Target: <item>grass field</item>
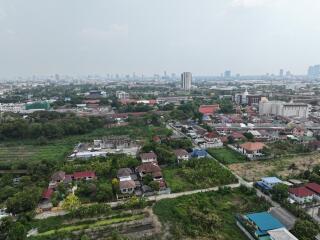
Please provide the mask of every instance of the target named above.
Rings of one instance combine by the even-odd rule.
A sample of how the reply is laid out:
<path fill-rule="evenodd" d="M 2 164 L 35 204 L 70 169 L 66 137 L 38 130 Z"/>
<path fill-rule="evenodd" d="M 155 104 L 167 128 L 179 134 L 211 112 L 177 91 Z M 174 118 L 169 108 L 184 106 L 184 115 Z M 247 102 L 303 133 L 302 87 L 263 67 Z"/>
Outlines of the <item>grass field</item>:
<path fill-rule="evenodd" d="M 135 215 L 123 217 L 116 217 L 109 219 L 98 220 L 98 221 L 91 223 L 85 223 L 81 224 L 81 223 L 65 226 L 60 226 L 60 228 L 56 229 L 49 230 L 45 232 L 40 233 L 36 236 L 42 237 L 45 236 L 49 236 L 55 234 L 63 232 L 70 232 L 88 229 L 94 229 L 103 226 L 111 225 L 112 224 L 125 222 L 132 221 L 144 218 L 144 214 L 137 214 L 139 215 Z M 33 238 L 31 239 L 37 239 L 37 237 Z"/>
<path fill-rule="evenodd" d="M 239 153 L 229 148 L 225 147 L 221 148 L 212 148 L 207 150 L 211 156 L 212 155 L 215 158 L 220 162 L 224 164 L 228 164 L 245 162 L 247 161 L 245 157 Z"/>
<path fill-rule="evenodd" d="M 169 130 L 163 127 L 143 126 L 139 127 L 135 126 L 121 126 L 123 127 L 107 128 L 101 128 L 87 134 L 64 137 L 63 139 L 57 139 L 48 141 L 48 144 L 44 145 L 38 145 L 36 140 L 24 140 L 8 141 L 1 143 L 0 141 L 0 166 L 7 166 L 11 167 L 16 164 L 21 164 L 29 162 L 38 162 L 42 160 L 53 160 L 62 161 L 70 154 L 77 143 L 91 141 L 96 138 L 109 135 L 129 135 L 133 139 L 139 139 L 145 141 L 152 138 L 153 135 L 158 134 L 168 134 Z"/>
<path fill-rule="evenodd" d="M 176 168 L 164 168 L 163 170 L 164 178 L 166 182 L 171 189 L 172 192 L 179 192 L 192 190 L 212 187 L 229 184 L 236 182 L 236 179 L 231 172 L 226 169 L 222 168 L 215 160 L 210 158 L 204 159 L 198 159 L 190 160 L 180 167 Z"/>
<path fill-rule="evenodd" d="M 192 195 L 179 197 L 174 199 L 165 199 L 160 201 L 155 204 L 154 209 L 155 214 L 157 214 L 160 220 L 164 224 L 164 228 L 169 228 L 171 239 L 203 239 L 226 240 L 234 239 L 241 240 L 247 239 L 236 225 L 235 216 L 238 213 L 243 213 L 267 210 L 269 206 L 264 202 L 256 197 L 254 192 L 240 190 L 239 188 L 227 191 L 200 193 Z"/>
<path fill-rule="evenodd" d="M 240 163 L 232 164 L 228 165 L 229 168 L 237 174 L 249 181 L 254 181 L 259 180 L 263 177 L 268 176 L 278 176 L 284 178 L 290 177 L 290 175 L 295 176 L 304 171 L 308 169 L 312 169 L 312 167 L 320 163 L 320 153 L 318 152 L 310 155 L 303 155 L 291 157 L 285 157 L 273 160 L 257 161 L 252 161 L 244 163 Z"/>

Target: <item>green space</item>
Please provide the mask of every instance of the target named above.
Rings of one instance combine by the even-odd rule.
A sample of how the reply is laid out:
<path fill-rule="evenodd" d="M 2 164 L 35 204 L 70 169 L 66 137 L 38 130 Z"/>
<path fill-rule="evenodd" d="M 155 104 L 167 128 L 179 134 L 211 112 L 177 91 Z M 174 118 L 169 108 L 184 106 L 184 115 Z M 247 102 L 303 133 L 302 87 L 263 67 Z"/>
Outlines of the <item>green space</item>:
<path fill-rule="evenodd" d="M 170 134 L 170 130 L 162 126 L 156 127 L 151 125 L 143 126 L 138 126 L 130 125 L 128 126 L 123 126 L 111 128 L 100 128 L 86 134 L 81 135 L 67 136 L 61 139 L 49 140 L 44 144 L 40 144 L 37 140 L 18 140 L 12 141 L 12 140 L 0 143 L 0 168 L 5 169 L 25 168 L 25 164 L 32 162 L 41 162 L 42 160 L 49 161 L 63 161 L 72 151 L 75 145 L 80 142 L 86 142 L 91 141 L 96 138 L 111 135 L 129 135 L 130 138 L 134 139 L 149 140 L 155 135 L 166 135 Z"/>
<path fill-rule="evenodd" d="M 29 238 L 32 239 L 38 239 L 38 237 L 47 237 L 54 234 L 77 231 L 82 230 L 89 229 L 93 229 L 117 223 L 127 222 L 137 220 L 144 218 L 144 214 L 138 214 L 136 215 L 132 215 L 121 217 L 115 217 L 110 219 L 106 219 L 100 220 L 90 223 L 76 223 L 71 225 L 63 226 L 57 229 L 53 229 L 45 232 L 40 233 L 35 237 Z"/>
<path fill-rule="evenodd" d="M 164 178 L 166 182 L 171 189 L 172 192 L 179 192 L 212 187 L 224 185 L 234 183 L 238 181 L 233 174 L 229 170 L 222 167 L 218 162 L 211 158 L 204 158 L 202 159 L 192 159 L 184 163 L 178 167 L 169 167 L 163 169 Z"/>
<path fill-rule="evenodd" d="M 257 197 L 254 190 L 243 187 L 232 189 L 223 188 L 216 192 L 212 192 L 200 193 L 192 195 L 179 197 L 174 199 L 165 199 L 161 200 L 154 205 L 154 211 L 158 216 L 160 220 L 164 225 L 164 228 L 169 228 L 170 234 L 171 234 L 170 239 L 189 239 L 193 238 L 200 239 L 227 240 L 231 239 L 246 240 L 246 237 L 236 225 L 235 215 L 239 213 L 243 213 L 263 211 L 267 210 L 269 206 L 265 201 Z"/>
<path fill-rule="evenodd" d="M 244 156 L 237 152 L 229 148 L 225 147 L 221 148 L 211 148 L 207 150 L 210 155 L 211 155 L 220 162 L 224 164 L 241 163 L 246 161 L 246 159 Z"/>

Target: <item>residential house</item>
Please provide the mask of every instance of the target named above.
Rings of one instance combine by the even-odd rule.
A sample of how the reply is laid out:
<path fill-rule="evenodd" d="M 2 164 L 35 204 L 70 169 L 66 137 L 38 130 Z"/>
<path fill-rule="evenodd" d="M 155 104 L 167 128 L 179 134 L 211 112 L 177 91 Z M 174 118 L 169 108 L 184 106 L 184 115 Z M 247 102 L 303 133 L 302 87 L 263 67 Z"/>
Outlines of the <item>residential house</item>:
<path fill-rule="evenodd" d="M 174 153 L 177 159 L 177 160 L 179 164 L 182 160 L 183 161 L 189 160 L 189 153 L 184 149 L 176 149 L 175 151 L 174 149 Z"/>
<path fill-rule="evenodd" d="M 266 145 L 260 142 L 248 142 L 241 144 L 239 149 L 241 153 L 247 156 L 248 158 L 253 159 L 257 157 L 259 157 L 263 155 L 262 152 L 263 149 Z"/>
<path fill-rule="evenodd" d="M 51 177 L 51 181 L 49 183 L 49 188 L 51 188 L 55 189 L 58 185 L 60 183 L 64 182 L 64 181 L 66 177 L 66 176 L 65 172 L 61 171 L 57 171 L 59 172 L 55 172 Z"/>
<path fill-rule="evenodd" d="M 42 199 L 45 200 L 50 200 L 52 196 L 52 195 L 54 192 L 55 191 L 51 188 L 48 188 L 44 190 L 42 194 Z"/>
<path fill-rule="evenodd" d="M 215 138 L 213 139 L 210 141 L 209 141 L 199 144 L 202 149 L 214 148 L 218 148 L 223 147 L 223 143 L 219 138 Z"/>
<path fill-rule="evenodd" d="M 217 138 L 218 136 L 219 138 L 219 134 L 217 132 L 213 131 L 211 132 L 209 132 L 204 135 L 204 139 L 209 142 L 213 139 Z"/>
<path fill-rule="evenodd" d="M 132 194 L 134 191 L 136 187 L 135 181 L 131 180 L 124 180 L 119 182 L 119 188 L 121 193 L 124 194 Z"/>
<path fill-rule="evenodd" d="M 274 186 L 280 183 L 282 183 L 282 181 L 276 177 L 264 177 L 266 178 L 262 178 L 261 181 L 256 182 L 257 187 L 258 187 L 263 191 L 271 191 Z"/>
<path fill-rule="evenodd" d="M 125 181 L 132 180 L 131 175 L 132 173 L 133 175 L 133 171 L 129 168 L 122 168 L 118 170 L 117 173 L 117 177 L 121 183 L 121 181 Z"/>
<path fill-rule="evenodd" d="M 203 158 L 207 157 L 208 153 L 204 150 L 200 149 L 194 149 L 192 153 L 191 152 L 191 157 L 201 159 L 199 158 Z"/>
<path fill-rule="evenodd" d="M 137 171 L 142 179 L 145 175 L 154 173 L 159 172 L 161 172 L 161 168 L 159 167 L 157 163 L 153 162 L 147 162 L 143 163 L 136 168 L 136 173 Z"/>
<path fill-rule="evenodd" d="M 289 190 L 289 194 L 290 198 L 294 200 L 295 201 L 300 204 L 304 204 L 312 201 L 315 195 L 315 193 L 309 189 L 303 186 L 302 187 L 290 188 Z"/>
<path fill-rule="evenodd" d="M 85 171 L 81 172 L 76 172 L 72 175 L 74 180 L 87 180 L 85 181 L 93 180 L 97 178 L 95 172 L 91 171 Z"/>
<path fill-rule="evenodd" d="M 232 138 L 236 141 L 246 140 L 244 139 L 246 139 L 244 135 L 240 132 L 236 131 L 235 131 L 231 133 Z"/>
<path fill-rule="evenodd" d="M 320 185 L 316 183 L 309 183 L 305 185 L 305 187 L 315 193 L 314 195 L 314 199 L 318 201 L 320 201 Z"/>
<path fill-rule="evenodd" d="M 157 162 L 157 155 L 152 151 L 148 153 L 141 153 L 140 156 L 142 163 L 146 163 Z"/>

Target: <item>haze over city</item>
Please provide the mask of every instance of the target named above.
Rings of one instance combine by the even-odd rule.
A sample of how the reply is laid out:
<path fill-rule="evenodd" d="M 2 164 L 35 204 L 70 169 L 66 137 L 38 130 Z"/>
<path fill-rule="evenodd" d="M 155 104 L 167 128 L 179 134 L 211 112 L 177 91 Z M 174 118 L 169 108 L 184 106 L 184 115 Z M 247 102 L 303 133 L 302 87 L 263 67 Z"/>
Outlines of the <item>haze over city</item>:
<path fill-rule="evenodd" d="M 75 0 L 66 1 L 62 0 L 49 1 L 37 0 L 0 0 L 0 77 L 20 76 L 38 74 L 104 74 L 108 73 L 131 74 L 147 74 L 162 73 L 165 69 L 168 73 L 190 71 L 195 75 L 218 75 L 227 69 L 231 69 L 233 73 L 252 74 L 278 73 L 280 69 L 290 70 L 294 74 L 306 74 L 309 65 L 319 64 L 320 20 L 320 0 L 200 0 L 163 0 L 159 1 L 141 0 L 97 0 L 93 1 Z"/>

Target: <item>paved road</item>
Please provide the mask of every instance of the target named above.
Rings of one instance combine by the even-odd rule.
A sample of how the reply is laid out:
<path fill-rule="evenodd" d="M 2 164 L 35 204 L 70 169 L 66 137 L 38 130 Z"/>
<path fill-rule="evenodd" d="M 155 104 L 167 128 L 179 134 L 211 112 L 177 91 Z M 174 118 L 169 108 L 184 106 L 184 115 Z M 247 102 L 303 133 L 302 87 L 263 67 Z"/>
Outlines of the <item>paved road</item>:
<path fill-rule="evenodd" d="M 158 201 L 164 199 L 176 198 L 181 196 L 190 195 L 203 192 L 217 191 L 220 188 L 218 187 L 210 187 L 212 188 L 201 189 L 189 191 L 181 192 L 178 193 L 164 194 L 156 196 L 151 196 L 147 198 L 150 201 Z M 238 183 L 234 183 L 236 184 L 232 184 L 221 186 L 219 187 L 223 187 L 236 188 L 240 186 L 240 184 Z"/>

